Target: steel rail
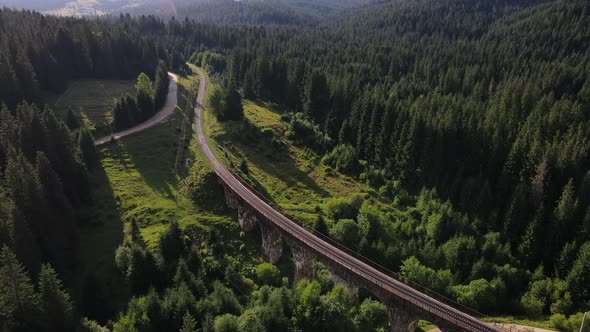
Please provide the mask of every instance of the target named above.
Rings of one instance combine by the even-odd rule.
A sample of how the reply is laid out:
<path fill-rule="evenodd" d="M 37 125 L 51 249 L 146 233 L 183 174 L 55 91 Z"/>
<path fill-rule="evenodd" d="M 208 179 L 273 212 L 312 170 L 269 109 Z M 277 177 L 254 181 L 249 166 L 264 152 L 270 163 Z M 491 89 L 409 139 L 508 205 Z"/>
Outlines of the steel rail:
<path fill-rule="evenodd" d="M 199 70 L 202 84 L 200 84 L 195 121 L 196 127 L 196 139 L 204 154 L 209 161 L 219 179 L 245 202 L 262 216 L 288 234 L 307 246 L 317 254 L 329 260 L 360 278 L 377 286 L 389 293 L 408 302 L 437 317 L 467 331 L 489 332 L 510 331 L 505 329 L 486 323 L 472 316 L 462 312 L 403 283 L 349 254 L 337 248 L 333 245 L 315 235 L 296 222 L 290 219 L 276 210 L 245 186 L 240 179 L 229 171 L 216 157 L 209 146 L 202 125 L 203 102 L 208 83 L 203 72 Z"/>

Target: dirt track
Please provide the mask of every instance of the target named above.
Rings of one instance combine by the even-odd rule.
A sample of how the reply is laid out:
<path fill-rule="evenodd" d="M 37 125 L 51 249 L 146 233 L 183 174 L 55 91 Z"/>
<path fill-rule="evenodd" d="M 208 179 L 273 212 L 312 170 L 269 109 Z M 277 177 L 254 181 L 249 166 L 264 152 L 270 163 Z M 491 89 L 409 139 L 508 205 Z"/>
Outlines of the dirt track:
<path fill-rule="evenodd" d="M 116 140 L 133 134 L 154 126 L 169 117 L 174 111 L 177 105 L 177 75 L 170 73 L 168 73 L 170 81 L 168 93 L 165 104 L 160 111 L 148 120 L 128 129 L 99 139 L 95 141 L 96 146 L 102 145 L 110 141 L 114 138 Z"/>

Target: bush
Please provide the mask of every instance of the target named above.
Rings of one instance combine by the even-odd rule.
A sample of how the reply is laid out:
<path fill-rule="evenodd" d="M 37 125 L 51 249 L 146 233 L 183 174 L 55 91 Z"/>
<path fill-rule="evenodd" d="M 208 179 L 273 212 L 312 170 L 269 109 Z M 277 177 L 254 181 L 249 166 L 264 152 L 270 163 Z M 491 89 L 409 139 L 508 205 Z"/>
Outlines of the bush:
<path fill-rule="evenodd" d="M 240 163 L 239 168 L 244 174 L 249 174 L 249 170 L 248 165 L 246 160 L 242 159 Z"/>
<path fill-rule="evenodd" d="M 472 308 L 477 310 L 488 311 L 488 312 L 495 309 L 497 300 L 496 296 L 497 292 L 496 285 L 484 279 L 479 279 L 470 282 L 468 285 L 459 285 L 451 287 L 453 292 L 454 292 L 458 302 Z"/>
<path fill-rule="evenodd" d="M 379 188 L 385 184 L 385 177 L 384 172 L 383 170 L 379 170 L 372 167 L 370 167 L 368 171 L 362 174 L 361 175 L 361 179 L 365 180 L 367 184 L 371 187 L 375 188 Z"/>
<path fill-rule="evenodd" d="M 264 137 L 268 139 L 272 139 L 274 135 L 274 131 L 270 128 L 263 128 L 261 132 Z"/>
<path fill-rule="evenodd" d="M 287 133 L 287 137 L 295 143 L 317 151 L 324 151 L 328 149 L 332 146 L 333 142 L 331 138 L 323 133 L 320 128 L 300 113 L 296 113 L 291 123 L 291 127 Z"/>
<path fill-rule="evenodd" d="M 224 314 L 226 315 L 218 316 L 215 320 L 214 326 L 215 328 L 215 332 L 237 332 L 238 330 L 238 319 L 236 316 L 229 314 Z"/>
<path fill-rule="evenodd" d="M 555 314 L 550 317 L 550 322 L 553 327 L 560 331 L 567 332 L 571 331 L 569 327 L 568 321 L 565 315 L 561 314 Z"/>
<path fill-rule="evenodd" d="M 360 172 L 361 168 L 355 149 L 349 145 L 338 145 L 335 149 L 324 157 L 322 161 L 324 164 L 336 169 L 336 170 L 345 174 L 355 176 Z"/>
<path fill-rule="evenodd" d="M 226 209 L 224 192 L 218 181 L 216 174 L 202 164 L 198 163 L 194 163 L 189 172 L 189 175 L 183 180 L 180 191 L 186 197 L 190 198 L 195 205 L 208 211 L 222 211 Z"/>
<path fill-rule="evenodd" d="M 281 121 L 289 123 L 290 121 L 291 123 L 291 116 L 287 114 L 282 114 L 280 118 Z"/>
<path fill-rule="evenodd" d="M 256 267 L 256 274 L 257 278 L 262 284 L 274 286 L 279 286 L 281 282 L 281 275 L 279 269 L 275 265 L 268 263 L 262 263 Z"/>
<path fill-rule="evenodd" d="M 579 313 L 572 315 L 568 318 L 562 314 L 555 314 L 550 317 L 550 322 L 553 327 L 559 331 L 564 332 L 578 332 L 581 326 L 584 315 L 583 313 Z M 590 329 L 586 328 L 584 332 L 586 332 Z"/>
<path fill-rule="evenodd" d="M 331 227 L 329 232 L 331 237 L 332 237 L 337 241 L 353 249 L 357 249 L 360 241 L 360 230 L 358 224 L 354 220 L 348 219 L 341 219 Z"/>
<path fill-rule="evenodd" d="M 344 199 L 334 199 L 329 202 L 327 206 L 327 216 L 336 221 L 342 219 L 355 219 L 358 214 L 358 209 L 349 202 Z"/>

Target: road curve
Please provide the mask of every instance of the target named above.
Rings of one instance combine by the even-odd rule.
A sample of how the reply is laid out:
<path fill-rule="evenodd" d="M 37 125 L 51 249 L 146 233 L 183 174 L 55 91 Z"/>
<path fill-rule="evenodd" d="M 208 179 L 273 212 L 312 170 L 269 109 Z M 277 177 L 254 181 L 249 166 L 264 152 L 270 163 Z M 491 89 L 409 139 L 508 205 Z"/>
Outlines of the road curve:
<path fill-rule="evenodd" d="M 169 117 L 174 111 L 177 105 L 177 75 L 170 73 L 168 73 L 170 80 L 166 101 L 161 110 L 149 119 L 135 126 L 130 128 L 99 139 L 95 141 L 95 145 L 99 146 L 109 142 L 113 139 L 117 140 L 152 127 Z"/>
<path fill-rule="evenodd" d="M 509 330 L 490 325 L 474 317 L 464 313 L 414 289 L 343 251 L 315 235 L 306 229 L 274 209 L 243 185 L 241 181 L 225 168 L 215 156 L 209 146 L 203 130 L 202 121 L 203 105 L 208 83 L 205 73 L 199 67 L 198 71 L 201 81 L 199 88 L 196 111 L 196 138 L 205 155 L 210 162 L 219 178 L 248 204 L 255 209 L 263 216 L 287 233 L 301 241 L 317 254 L 332 261 L 365 280 L 376 285 L 395 296 L 409 302 L 454 325 L 466 331 L 493 332 L 506 331 Z"/>

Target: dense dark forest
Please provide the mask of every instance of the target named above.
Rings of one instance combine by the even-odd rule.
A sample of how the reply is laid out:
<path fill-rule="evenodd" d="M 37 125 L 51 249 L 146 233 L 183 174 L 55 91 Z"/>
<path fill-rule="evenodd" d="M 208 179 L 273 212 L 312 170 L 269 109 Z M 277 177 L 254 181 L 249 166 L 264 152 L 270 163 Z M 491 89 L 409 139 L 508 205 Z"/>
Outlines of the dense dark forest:
<path fill-rule="evenodd" d="M 272 101 L 290 113 L 288 137 L 322 157 L 322 162 L 338 171 L 367 182 L 393 209 L 385 211 L 353 202 L 344 202 L 318 214 L 317 229 L 409 279 L 486 313 L 542 315 L 575 313 L 590 306 L 590 5 L 585 1 L 498 0 L 491 1 L 439 0 L 377 2 L 322 21 L 292 7 L 278 14 L 273 9 L 216 15 L 215 21 L 246 24 L 220 25 L 193 21 L 129 15 L 101 20 L 59 18 L 3 9 L 0 14 L 0 100 L 5 104 L 0 113 L 0 287 L 19 290 L 19 296 L 0 296 L 2 326 L 15 330 L 74 330 L 83 315 L 104 323 L 114 314 L 94 304 L 75 307 L 56 274 L 76 264 L 77 223 L 74 210 L 90 203 L 88 179 L 98 159 L 89 131 L 66 125 L 40 104 L 43 91 L 63 92 L 70 79 L 86 77 L 132 79 L 145 72 L 138 82 L 138 96 L 121 99 L 115 108 L 123 122 L 115 122 L 115 128 L 125 128 L 149 115 L 133 111 L 153 108 L 159 101 L 151 81 L 162 82 L 164 67 L 183 72 L 185 60 L 203 66 L 223 88 L 216 97 L 236 107 L 218 113 L 220 120 L 235 120 L 242 116 L 240 97 Z M 206 238 L 173 225 L 162 234 L 157 252 L 148 250 L 133 222 L 115 258 L 135 297 L 111 328 L 118 330 L 244 331 L 246 326 L 259 326 L 261 330 L 287 330 L 295 326 L 307 330 L 374 330 L 384 324 L 384 308 L 369 300 L 357 308 L 324 276 L 291 289 L 270 266 L 261 266 L 256 281 L 261 287 L 250 298 L 235 295 L 254 287 L 224 256 L 213 232 Z M 207 261 L 191 243 L 203 243 L 219 261 Z M 95 322 L 83 319 L 83 326 L 90 331 L 102 330 Z M 342 326 L 321 325 L 327 321 L 342 322 Z"/>
<path fill-rule="evenodd" d="M 462 300 L 485 311 L 507 310 L 533 313 L 568 312 L 585 306 L 590 299 L 587 288 L 590 220 L 589 198 L 590 178 L 589 66 L 590 8 L 586 2 L 502 1 L 386 2 L 363 8 L 312 30 L 242 28 L 243 38 L 235 40 L 231 33 L 214 49 L 195 53 L 191 60 L 222 76 L 226 86 L 240 86 L 244 97 L 273 101 L 298 114 L 292 118 L 290 136 L 296 142 L 325 155 L 324 162 L 339 171 L 367 180 L 376 190 L 399 200 L 399 186 L 411 194 L 448 200 L 451 205 L 430 218 L 427 210 L 415 223 L 415 230 L 407 231 L 401 221 L 377 214 L 372 237 L 346 244 L 395 270 L 411 255 L 433 270 L 450 269 L 454 273 L 452 284 L 464 284 L 476 289 L 475 281 L 486 280 L 491 291 L 498 292 L 493 305 L 482 305 L 468 299 Z M 420 282 L 461 300 L 461 291 L 436 286 L 428 277 Z M 475 250 L 490 245 L 496 253 Z M 362 215 L 352 217 L 360 224 Z M 477 252 L 471 257 L 459 253 Z M 458 253 L 462 262 L 451 258 Z"/>

